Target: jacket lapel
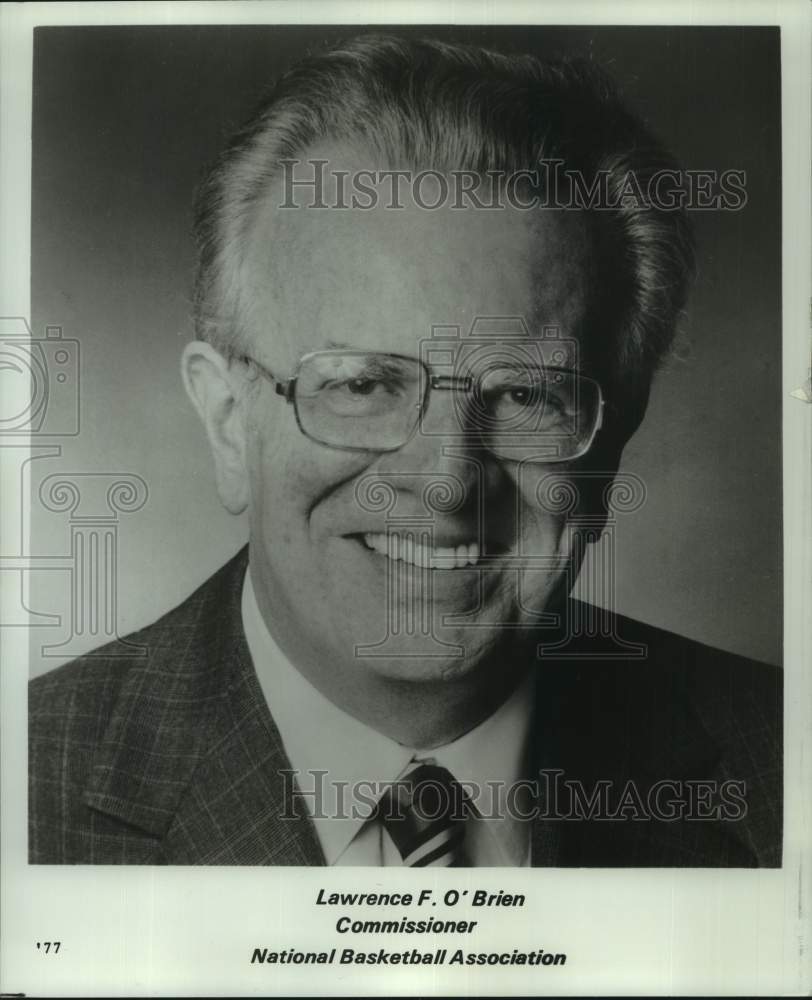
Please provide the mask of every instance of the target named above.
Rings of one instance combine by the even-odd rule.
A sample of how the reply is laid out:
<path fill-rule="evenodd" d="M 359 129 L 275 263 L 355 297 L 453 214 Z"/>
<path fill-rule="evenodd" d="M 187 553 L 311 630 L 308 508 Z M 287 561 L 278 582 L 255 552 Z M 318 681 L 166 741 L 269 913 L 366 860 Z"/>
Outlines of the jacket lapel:
<path fill-rule="evenodd" d="M 607 820 L 585 820 L 572 815 L 570 794 L 563 782 L 577 783 L 588 797 L 599 781 L 609 781 L 612 806 L 616 807 L 630 781 L 647 805 L 647 790 L 662 780 L 683 783 L 718 779 L 722 775 L 720 750 L 694 709 L 685 667 L 668 648 L 651 648 L 645 662 L 592 660 L 585 649 L 584 657 L 538 664 L 539 678 L 535 727 L 535 766 L 548 774 L 541 787 L 564 789 L 560 794 L 542 795 L 532 837 L 533 866 L 699 866 L 726 863 L 722 858 L 741 858 L 741 864 L 753 863 L 736 824 L 685 823 L 623 817 Z"/>
<path fill-rule="evenodd" d="M 133 667 L 124 682 L 93 763 L 92 776 L 83 798 L 88 806 L 149 833 L 158 840 L 156 861 L 169 864 L 309 865 L 325 863 L 318 839 L 289 777 L 292 769 L 258 682 L 243 633 L 241 617 L 241 591 L 247 564 L 246 548 L 177 609 L 142 634 L 151 648 L 145 665 Z"/>

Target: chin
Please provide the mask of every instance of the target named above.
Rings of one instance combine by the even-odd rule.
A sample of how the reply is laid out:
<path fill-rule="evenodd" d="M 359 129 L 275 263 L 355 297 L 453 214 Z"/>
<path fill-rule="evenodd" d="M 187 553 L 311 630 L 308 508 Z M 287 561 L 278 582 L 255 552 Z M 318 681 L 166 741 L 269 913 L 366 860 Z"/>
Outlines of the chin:
<path fill-rule="evenodd" d="M 385 679 L 415 683 L 450 683 L 466 677 L 472 677 L 489 667 L 490 660 L 496 648 L 512 635 L 500 626 L 489 628 L 476 625 L 476 616 L 465 625 L 442 626 L 435 623 L 434 628 L 428 630 L 387 628 L 386 621 L 381 621 L 380 628 L 375 630 L 379 638 L 359 642 L 358 635 L 373 635 L 369 619 L 359 623 L 354 634 L 353 661 L 356 668 Z M 494 617 L 499 617 L 499 611 L 493 611 Z"/>
<path fill-rule="evenodd" d="M 439 652 L 435 651 L 402 655 L 356 656 L 356 666 L 381 679 L 417 685 L 430 685 L 449 684 L 478 673 L 479 662 L 464 655 L 455 656 L 447 651 Z"/>

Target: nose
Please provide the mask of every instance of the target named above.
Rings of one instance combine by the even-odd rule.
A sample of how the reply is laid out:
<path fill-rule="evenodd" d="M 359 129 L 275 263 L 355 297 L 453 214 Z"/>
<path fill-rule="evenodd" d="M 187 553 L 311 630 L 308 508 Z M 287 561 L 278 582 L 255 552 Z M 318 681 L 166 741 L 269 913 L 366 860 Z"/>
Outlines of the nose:
<path fill-rule="evenodd" d="M 396 480 L 398 491 L 408 491 L 422 496 L 425 504 L 431 506 L 430 496 L 441 497 L 444 513 L 470 506 L 475 507 L 479 496 L 493 475 L 487 453 L 479 446 L 479 439 L 469 424 L 465 394 L 454 391 L 434 390 L 411 438 L 399 450 L 381 455 L 375 466 L 381 475 Z"/>

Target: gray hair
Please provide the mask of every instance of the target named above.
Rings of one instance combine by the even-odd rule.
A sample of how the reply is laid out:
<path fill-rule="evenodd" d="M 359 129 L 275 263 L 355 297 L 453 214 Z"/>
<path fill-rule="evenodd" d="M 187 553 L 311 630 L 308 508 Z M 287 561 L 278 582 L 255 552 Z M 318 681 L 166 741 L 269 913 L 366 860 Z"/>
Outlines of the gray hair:
<path fill-rule="evenodd" d="M 592 64 L 581 60 L 544 61 L 529 55 L 507 55 L 474 47 L 367 34 L 301 61 L 279 79 L 248 123 L 235 135 L 198 193 L 195 226 L 199 253 L 193 308 L 197 335 L 228 354 L 240 348 L 240 267 L 246 239 L 259 203 L 284 160 L 296 158 L 320 140 L 354 141 L 403 168 L 513 173 L 535 169 L 540 161 L 562 160 L 565 168 L 587 179 L 608 173 L 608 192 L 618 192 L 632 174 L 642 187 L 660 170 L 676 168 L 674 161 L 638 118 L 624 106 L 610 80 Z M 586 345 L 604 373 L 611 397 L 622 402 L 614 421 L 629 435 L 643 417 L 652 376 L 671 344 L 692 271 L 693 247 L 688 217 L 682 207 L 668 208 L 627 199 L 613 208 L 591 211 L 600 259 L 599 302 L 592 307 L 602 335 Z"/>

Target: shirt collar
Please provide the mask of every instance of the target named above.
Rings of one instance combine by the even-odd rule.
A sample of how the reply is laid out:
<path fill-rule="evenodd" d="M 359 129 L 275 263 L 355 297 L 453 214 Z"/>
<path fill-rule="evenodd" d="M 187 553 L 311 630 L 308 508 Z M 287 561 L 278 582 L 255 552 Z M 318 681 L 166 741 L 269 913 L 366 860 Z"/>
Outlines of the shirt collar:
<path fill-rule="evenodd" d="M 477 791 L 471 796 L 485 822 L 480 825 L 479 837 L 485 835 L 487 825 L 498 842 L 496 856 L 504 864 L 523 864 L 528 835 L 525 823 L 508 820 L 488 823 L 487 817 L 504 808 L 504 789 L 524 776 L 524 764 L 532 703 L 531 676 L 491 716 L 455 741 L 427 751 L 401 745 L 342 710 L 319 692 L 290 662 L 271 636 L 257 605 L 249 570 L 246 574 L 242 597 L 242 615 L 245 635 L 263 694 L 270 708 L 329 865 L 334 864 L 365 823 L 384 786 L 400 777 L 411 761 L 432 759 Z M 359 799 L 349 792 L 359 782 L 366 782 Z M 494 800 L 494 788 L 500 789 Z"/>

